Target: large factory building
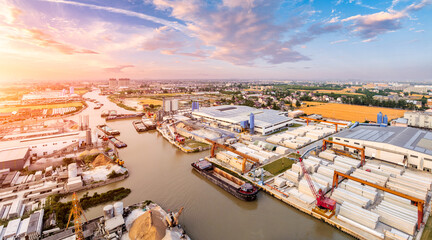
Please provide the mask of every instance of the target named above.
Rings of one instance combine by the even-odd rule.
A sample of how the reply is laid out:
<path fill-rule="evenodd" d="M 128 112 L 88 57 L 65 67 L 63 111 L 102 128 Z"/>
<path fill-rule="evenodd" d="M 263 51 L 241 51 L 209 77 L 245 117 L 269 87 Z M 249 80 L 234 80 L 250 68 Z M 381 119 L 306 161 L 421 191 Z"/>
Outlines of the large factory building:
<path fill-rule="evenodd" d="M 214 122 L 218 124 L 232 129 L 232 130 L 244 128 L 248 128 L 252 129 L 252 132 L 256 132 L 260 134 L 265 135 L 278 131 L 288 126 L 293 118 L 286 117 L 285 114 L 279 111 L 266 109 L 258 109 L 246 106 L 230 105 L 225 105 L 223 106 L 219 106 L 196 109 L 192 112 L 193 116 L 210 122 Z"/>
<path fill-rule="evenodd" d="M 0 169 L 20 170 L 23 169 L 25 162 L 29 159 L 30 155 L 30 151 L 28 147 L 23 147 L 19 148 L 15 148 L 13 149 L 0 151 Z"/>
<path fill-rule="evenodd" d="M 432 132 L 410 127 L 398 127 L 394 126 L 388 127 L 364 126 L 360 126 L 355 128 L 341 132 L 333 137 L 333 141 L 355 146 L 361 146 L 365 147 L 365 156 L 377 159 L 426 171 L 432 172 Z"/>

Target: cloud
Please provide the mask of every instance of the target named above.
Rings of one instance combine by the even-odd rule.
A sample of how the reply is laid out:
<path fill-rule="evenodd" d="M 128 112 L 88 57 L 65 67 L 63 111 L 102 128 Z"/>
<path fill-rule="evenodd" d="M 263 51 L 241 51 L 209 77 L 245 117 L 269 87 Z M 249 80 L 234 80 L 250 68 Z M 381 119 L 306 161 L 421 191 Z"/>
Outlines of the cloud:
<path fill-rule="evenodd" d="M 354 23 L 350 26 L 354 33 L 355 33 L 364 39 L 369 39 L 374 38 L 378 35 L 392 31 L 402 28 L 401 20 L 407 18 L 411 12 L 418 11 L 426 6 L 432 2 L 429 0 L 423 0 L 418 3 L 414 3 L 399 11 L 396 11 L 390 8 L 386 11 L 383 11 L 371 14 L 363 15 L 357 15 L 346 18 L 341 21 L 344 22 L 352 22 Z"/>
<path fill-rule="evenodd" d="M 294 46 L 310 41 L 313 37 L 302 36 L 301 39 L 294 36 L 295 40 L 290 41 L 285 38 L 286 33 L 303 25 L 304 21 L 301 16 L 288 16 L 286 21 L 280 24 L 276 24 L 276 12 L 283 1 L 247 0 L 225 0 L 215 6 L 209 6 L 206 2 L 195 0 L 176 0 L 172 1 L 162 0 L 154 0 L 152 3 L 160 10 L 167 12 L 170 16 L 185 22 L 188 35 L 196 39 L 195 45 L 202 45 L 198 48 L 204 48 L 210 58 L 226 61 L 239 65 L 253 65 L 255 61 L 261 59 L 268 63 L 275 64 L 287 62 L 295 62 L 310 59 L 293 49 Z M 158 46 L 167 44 L 169 49 L 175 44 L 171 41 L 160 41 L 154 44 Z M 317 27 L 317 29 L 311 29 L 309 33 L 313 35 L 318 35 L 320 30 L 324 32 L 332 30 L 328 29 L 322 29 Z M 162 33 L 168 36 L 173 35 L 168 30 Z M 173 54 L 182 52 L 178 50 L 174 51 L 165 51 Z M 164 39 L 176 39 L 167 37 L 154 37 Z"/>
<path fill-rule="evenodd" d="M 370 9 L 377 9 L 377 8 L 366 4 L 362 4 L 364 3 L 360 0 L 347 0 L 349 1 L 345 1 L 351 4 L 352 3 L 354 3 L 356 5 Z M 336 5 L 338 5 L 344 2 L 344 0 L 338 0 L 336 3 Z"/>
<path fill-rule="evenodd" d="M 333 24 L 315 23 L 308 28 L 307 31 L 293 36 L 290 40 L 289 43 L 294 46 L 297 45 L 305 43 L 311 41 L 319 35 L 333 32 L 337 31 L 343 28 L 343 25 L 339 23 L 337 24 Z"/>
<path fill-rule="evenodd" d="M 69 55 L 74 54 L 98 54 L 97 52 L 89 49 L 83 49 L 57 40 L 51 35 L 44 30 L 34 27 L 28 27 L 20 17 L 26 13 L 24 11 L 14 6 L 8 5 L 5 1 L 0 4 L 0 16 L 5 20 L 2 22 L 0 22 L 0 33 L 4 35 L 2 36 L 12 42 L 17 41 L 41 47 L 50 48 L 55 50 L 61 53 Z"/>
<path fill-rule="evenodd" d="M 374 37 L 372 38 L 371 38 L 363 40 L 361 41 L 364 43 L 372 42 L 378 40 L 376 39 L 378 38 Z"/>
<path fill-rule="evenodd" d="M 349 40 L 347 39 L 341 39 L 343 40 L 338 40 L 330 42 L 330 44 L 333 44 L 331 45 L 336 44 L 346 42 Z"/>
<path fill-rule="evenodd" d="M 128 68 L 132 68 L 136 66 L 133 65 L 118 65 L 120 66 L 112 67 L 104 68 L 105 71 L 111 73 L 122 73 L 123 71 L 123 69 Z"/>
<path fill-rule="evenodd" d="M 98 53 L 92 50 L 86 49 L 82 49 L 76 48 L 67 44 L 62 43 L 55 40 L 48 34 L 39 29 L 25 29 L 31 34 L 30 38 L 24 39 L 26 40 L 33 43 L 37 44 L 37 45 L 51 48 L 55 49 L 62 53 L 70 55 L 71 54 L 79 53 L 88 54 L 98 54 Z"/>
<path fill-rule="evenodd" d="M 91 9 L 107 11 L 113 13 L 122 14 L 128 16 L 135 17 L 146 20 L 163 25 L 168 26 L 169 26 L 176 29 L 183 30 L 184 26 L 176 22 L 169 21 L 161 18 L 156 17 L 141 13 L 131 11 L 112 7 L 101 6 L 90 4 L 78 2 L 63 0 L 40 0 L 43 1 L 48 2 L 65 4 L 77 6 L 86 7 Z"/>
<path fill-rule="evenodd" d="M 150 51 L 160 49 L 179 49 L 185 46 L 185 39 L 186 41 L 184 34 L 179 31 L 175 29 L 170 28 L 166 26 L 164 26 L 154 30 L 153 36 L 150 38 L 146 39 L 142 45 L 142 49 L 144 50 L 148 50 Z"/>

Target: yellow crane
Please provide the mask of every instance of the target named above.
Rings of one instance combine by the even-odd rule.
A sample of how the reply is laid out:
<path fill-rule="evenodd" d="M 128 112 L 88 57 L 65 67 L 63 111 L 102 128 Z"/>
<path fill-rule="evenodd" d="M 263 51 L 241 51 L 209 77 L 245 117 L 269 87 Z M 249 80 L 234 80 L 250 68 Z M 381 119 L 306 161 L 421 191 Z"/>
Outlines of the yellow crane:
<path fill-rule="evenodd" d="M 69 217 L 68 222 L 66 228 L 67 229 L 70 223 L 70 221 L 73 214 L 74 220 L 74 224 L 76 239 L 79 240 L 84 240 L 83 230 L 82 229 L 81 216 L 84 216 L 85 221 L 87 221 L 87 220 L 82 209 L 78 198 L 75 192 L 74 191 L 72 198 L 72 208 Z"/>

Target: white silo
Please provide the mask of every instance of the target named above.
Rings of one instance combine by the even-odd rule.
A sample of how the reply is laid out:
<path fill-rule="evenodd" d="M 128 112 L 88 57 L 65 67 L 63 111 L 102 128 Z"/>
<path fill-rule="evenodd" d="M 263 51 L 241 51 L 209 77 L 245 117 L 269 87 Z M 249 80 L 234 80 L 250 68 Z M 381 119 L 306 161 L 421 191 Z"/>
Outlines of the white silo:
<path fill-rule="evenodd" d="M 117 216 L 122 216 L 123 214 L 123 202 L 117 202 L 115 203 L 114 204 L 114 215 Z"/>
<path fill-rule="evenodd" d="M 114 217 L 114 209 L 113 205 L 106 205 L 103 209 L 104 217 L 106 220 Z"/>

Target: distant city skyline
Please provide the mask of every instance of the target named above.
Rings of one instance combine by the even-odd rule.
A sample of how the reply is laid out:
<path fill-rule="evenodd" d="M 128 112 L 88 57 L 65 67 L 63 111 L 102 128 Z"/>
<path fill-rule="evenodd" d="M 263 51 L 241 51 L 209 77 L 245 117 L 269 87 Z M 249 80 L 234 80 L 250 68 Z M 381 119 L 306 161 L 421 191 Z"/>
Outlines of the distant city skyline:
<path fill-rule="evenodd" d="M 66 0 L 0 0 L 0 83 L 25 79 L 46 80 L 97 80 L 115 78 L 150 79 L 248 79 L 343 80 L 432 82 L 432 0 L 394 0 L 382 1 L 342 0 L 326 1 L 228 0 L 212 1 L 184 0 L 126 0 L 122 1 L 94 0 L 90 1 Z"/>

